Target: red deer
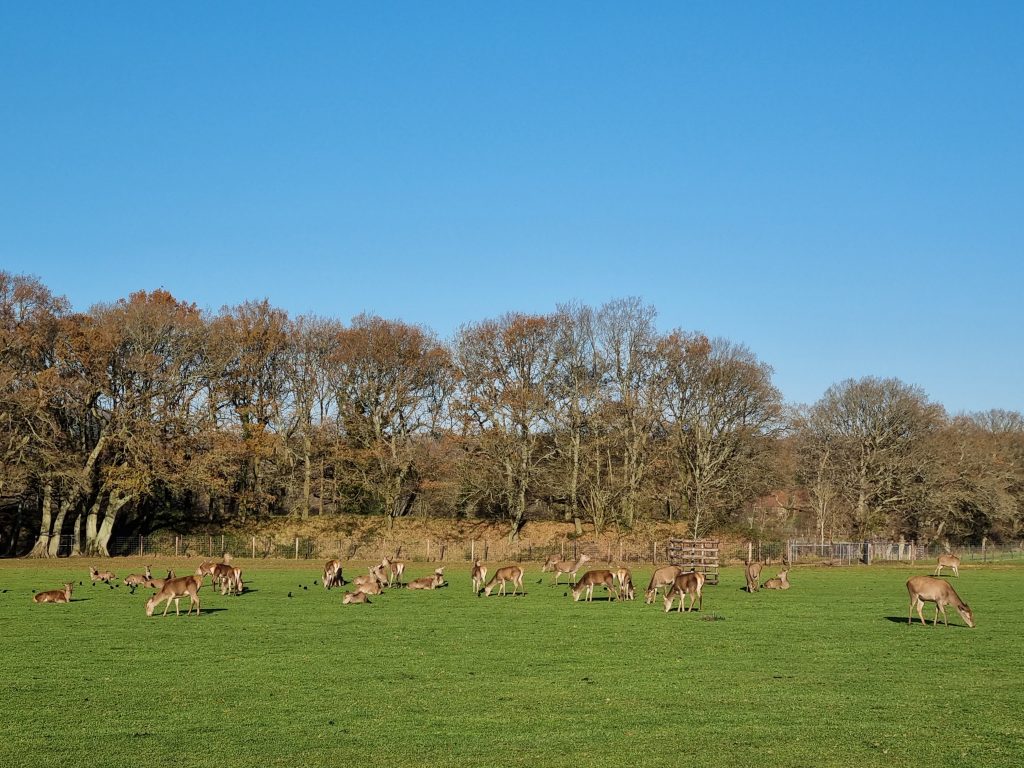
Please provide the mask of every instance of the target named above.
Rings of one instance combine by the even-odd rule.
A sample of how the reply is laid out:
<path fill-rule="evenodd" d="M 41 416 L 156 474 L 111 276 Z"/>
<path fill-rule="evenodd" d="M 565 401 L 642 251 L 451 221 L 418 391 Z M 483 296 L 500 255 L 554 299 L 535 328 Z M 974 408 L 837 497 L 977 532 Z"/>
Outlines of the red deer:
<path fill-rule="evenodd" d="M 552 567 L 555 574 L 554 584 L 557 585 L 559 577 L 564 573 L 570 575 L 575 581 L 577 572 L 583 565 L 591 560 L 590 556 L 581 553 L 576 561 L 570 561 L 560 560 L 555 562 Z"/>
<path fill-rule="evenodd" d="M 343 599 L 343 605 L 358 604 L 370 604 L 371 602 L 368 597 L 367 592 L 360 590 L 345 592 Z"/>
<path fill-rule="evenodd" d="M 632 581 L 630 569 L 624 567 L 620 567 L 614 572 L 619 585 L 619 593 L 623 600 L 633 600 L 635 597 L 635 589 Z"/>
<path fill-rule="evenodd" d="M 201 576 L 209 575 L 213 577 L 216 567 L 219 563 L 212 561 L 205 561 L 199 565 L 194 575 Z"/>
<path fill-rule="evenodd" d="M 617 598 L 617 593 L 614 584 L 614 574 L 609 570 L 599 569 L 586 572 L 583 576 L 572 588 L 572 593 L 574 602 L 579 600 L 582 593 L 586 591 L 586 601 L 591 603 L 593 595 L 594 587 L 600 585 L 605 587 L 609 596 L 609 601 Z"/>
<path fill-rule="evenodd" d="M 790 588 L 790 584 L 788 580 L 788 569 L 783 569 L 777 576 L 777 578 L 769 579 L 763 583 L 762 587 L 766 589 L 772 589 L 787 590 Z"/>
<path fill-rule="evenodd" d="M 546 560 L 544 564 L 541 569 L 542 572 L 547 572 L 553 570 L 554 566 L 561 560 L 561 555 L 550 555 Z"/>
<path fill-rule="evenodd" d="M 745 561 L 745 570 L 746 588 L 749 594 L 759 590 L 758 582 L 762 568 L 762 564 L 758 562 Z"/>
<path fill-rule="evenodd" d="M 69 603 L 71 600 L 73 582 L 66 582 L 63 590 L 55 590 L 42 592 L 38 593 L 33 596 L 33 602 L 38 604 L 45 603 Z"/>
<path fill-rule="evenodd" d="M 138 586 L 142 586 L 152 578 L 150 566 L 146 566 L 145 574 L 132 574 L 124 578 L 123 582 L 125 586 L 129 587 L 133 593 Z"/>
<path fill-rule="evenodd" d="M 698 610 L 702 610 L 702 589 L 705 582 L 704 574 L 691 571 L 679 574 L 674 580 L 672 585 L 666 593 L 663 600 L 665 612 L 669 612 L 677 595 L 679 600 L 678 612 L 683 612 L 687 594 L 690 598 L 690 603 L 686 611 L 691 613 L 695 601 L 698 605 Z"/>
<path fill-rule="evenodd" d="M 958 577 L 959 573 L 960 558 L 958 556 L 950 554 L 943 554 L 938 557 L 936 570 L 934 574 L 937 577 L 941 575 L 941 570 L 945 567 L 951 568 L 954 576 Z"/>
<path fill-rule="evenodd" d="M 444 568 L 442 567 L 435 570 L 433 575 L 412 580 L 406 586 L 407 589 L 414 590 L 419 590 L 423 589 L 432 590 L 443 585 L 444 581 L 443 574 Z"/>
<path fill-rule="evenodd" d="M 487 571 L 488 570 L 478 558 L 473 565 L 472 572 L 473 593 L 478 593 L 486 580 Z"/>
<path fill-rule="evenodd" d="M 518 589 L 523 586 L 523 577 L 524 573 L 521 567 L 512 565 L 497 569 L 491 579 L 483 589 L 484 595 L 489 597 L 495 585 L 500 581 L 499 594 L 503 596 L 506 594 L 506 582 L 511 581 L 514 586 L 513 596 L 517 594 Z"/>
<path fill-rule="evenodd" d="M 402 577 L 404 572 L 405 564 L 403 561 L 395 560 L 385 557 L 382 561 L 381 566 L 387 575 L 387 583 L 389 587 L 393 585 L 393 580 L 396 581 L 398 586 L 402 586 Z"/>
<path fill-rule="evenodd" d="M 342 563 L 339 559 L 328 560 L 325 565 L 323 575 L 323 586 L 328 590 L 335 586 L 339 586 L 343 583 L 342 572 Z"/>
<path fill-rule="evenodd" d="M 946 606 L 953 605 L 969 627 L 973 628 L 975 625 L 972 612 L 969 606 L 961 600 L 954 589 L 947 581 L 930 576 L 915 576 L 907 580 L 907 587 L 910 598 L 910 610 L 908 614 L 908 624 L 912 624 L 912 612 L 916 609 L 923 625 L 927 625 L 923 617 L 923 605 L 926 601 L 935 603 L 936 609 L 933 626 L 937 626 L 938 616 L 941 610 L 945 625 L 949 627 L 946 611 Z"/>
<path fill-rule="evenodd" d="M 173 570 L 169 570 L 165 579 L 149 579 L 145 582 L 144 586 L 158 590 L 162 588 L 165 582 L 170 579 L 176 578 L 175 572 Z"/>
<path fill-rule="evenodd" d="M 649 604 L 653 603 L 657 596 L 658 590 L 664 587 L 672 588 L 671 587 L 675 579 L 682 571 L 682 567 L 670 565 L 657 569 L 652 575 L 647 589 L 645 593 L 645 604 Z"/>
<path fill-rule="evenodd" d="M 115 574 L 109 571 L 100 572 L 94 567 L 90 566 L 90 577 L 93 584 L 95 584 L 98 580 L 108 584 L 117 577 Z"/>
<path fill-rule="evenodd" d="M 166 601 L 166 605 L 162 615 L 166 616 L 172 599 L 175 603 L 176 615 L 180 616 L 179 602 L 182 597 L 188 596 L 190 600 L 189 610 L 186 615 L 190 614 L 193 606 L 195 606 L 197 618 L 200 611 L 200 603 L 198 592 L 203 583 L 203 575 L 194 575 L 166 580 L 161 589 L 146 602 L 146 616 L 152 616 L 155 608 L 162 602 Z"/>

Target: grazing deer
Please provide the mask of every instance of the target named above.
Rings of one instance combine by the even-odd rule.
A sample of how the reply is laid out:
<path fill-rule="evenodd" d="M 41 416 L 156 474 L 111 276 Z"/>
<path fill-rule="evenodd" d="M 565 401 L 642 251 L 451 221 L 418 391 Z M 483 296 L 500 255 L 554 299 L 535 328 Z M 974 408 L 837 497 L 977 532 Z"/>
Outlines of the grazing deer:
<path fill-rule="evenodd" d="M 231 566 L 223 563 L 215 563 L 212 573 L 212 584 L 214 588 L 219 587 L 222 595 L 226 594 L 229 582 L 233 581 L 234 570 Z"/>
<path fill-rule="evenodd" d="M 583 576 L 572 588 L 572 593 L 574 602 L 579 600 L 582 593 L 586 591 L 586 601 L 591 603 L 593 595 L 594 587 L 600 585 L 605 587 L 609 595 L 609 602 L 617 597 L 617 593 L 615 589 L 614 578 L 612 571 L 604 569 L 599 569 L 586 572 Z"/>
<path fill-rule="evenodd" d="M 34 603 L 70 603 L 73 586 L 73 582 L 65 582 L 63 590 L 56 590 L 41 592 L 34 595 L 32 599 Z"/>
<path fill-rule="evenodd" d="M 524 572 L 522 568 L 518 566 L 513 565 L 500 568 L 496 570 L 493 576 L 483 589 L 484 595 L 489 597 L 496 583 L 500 582 L 498 594 L 504 596 L 506 593 L 506 582 L 511 581 L 514 586 L 513 596 L 517 594 L 518 589 L 523 586 L 523 578 Z"/>
<path fill-rule="evenodd" d="M 937 577 L 941 575 L 941 570 L 945 567 L 951 568 L 954 576 L 958 577 L 959 573 L 960 558 L 958 556 L 950 554 L 941 554 L 937 560 L 937 567 L 934 575 Z"/>
<path fill-rule="evenodd" d="M 90 566 L 90 577 L 93 584 L 95 584 L 98 580 L 108 584 L 117 577 L 115 574 L 109 571 L 99 571 L 94 567 Z"/>
<path fill-rule="evenodd" d="M 615 575 L 619 585 L 619 593 L 621 598 L 627 600 L 634 600 L 635 596 L 635 590 L 631 576 L 631 571 L 625 567 L 620 567 L 615 570 Z"/>
<path fill-rule="evenodd" d="M 432 590 L 444 584 L 443 574 L 444 568 L 442 567 L 435 570 L 433 575 L 412 580 L 406 585 L 406 589 L 415 590 L 427 589 Z"/>
<path fill-rule="evenodd" d="M 342 563 L 339 559 L 328 560 L 325 565 L 323 575 L 323 586 L 328 590 L 334 586 L 338 586 L 343 583 L 342 572 Z"/>
<path fill-rule="evenodd" d="M 657 569 L 652 575 L 647 589 L 645 593 L 645 604 L 649 604 L 653 603 L 657 596 L 658 590 L 664 587 L 671 588 L 676 577 L 682 572 L 682 567 L 671 565 Z"/>
<path fill-rule="evenodd" d="M 557 560 L 551 567 L 555 574 L 554 585 L 557 585 L 561 574 L 570 574 L 572 579 L 575 580 L 577 572 L 583 565 L 591 560 L 590 556 L 581 553 L 576 561 Z"/>
<path fill-rule="evenodd" d="M 790 588 L 790 584 L 788 580 L 788 575 L 789 569 L 784 569 L 778 573 L 777 578 L 769 579 L 763 583 L 762 587 L 766 589 L 773 589 L 786 590 Z"/>
<path fill-rule="evenodd" d="M 354 590 L 356 591 L 345 592 L 343 599 L 343 605 L 358 604 L 370 604 L 371 602 L 368 597 L 368 593 L 362 590 Z M 378 592 L 372 594 L 380 594 L 379 587 L 378 586 Z"/>
<path fill-rule="evenodd" d="M 488 569 L 479 558 L 473 565 L 472 570 L 472 580 L 474 593 L 478 593 L 484 582 L 485 582 Z"/>
<path fill-rule="evenodd" d="M 176 615 L 180 616 L 179 602 L 182 597 L 189 596 L 190 604 L 186 617 L 190 614 L 193 606 L 195 606 L 197 618 L 200 611 L 200 601 L 197 593 L 203 584 L 203 575 L 194 575 L 166 580 L 161 589 L 146 602 L 146 617 L 152 616 L 155 608 L 162 602 L 166 601 L 166 605 L 162 615 L 166 616 L 172 599 L 175 603 Z"/>
<path fill-rule="evenodd" d="M 907 580 L 907 587 L 910 598 L 910 610 L 908 614 L 908 624 L 912 624 L 912 616 L 916 607 L 922 624 L 926 625 L 923 615 L 923 605 L 926 601 L 935 603 L 936 609 L 933 626 L 937 626 L 937 621 L 940 610 L 948 629 L 948 620 L 946 612 L 946 607 L 952 604 L 969 627 L 973 628 L 975 625 L 972 612 L 969 606 L 961 600 L 952 586 L 947 581 L 930 576 L 915 576 Z"/>
<path fill-rule="evenodd" d="M 405 563 L 399 560 L 395 560 L 385 557 L 382 561 L 381 566 L 385 571 L 387 575 L 387 583 L 389 587 L 393 585 L 393 580 L 396 581 L 398 586 L 402 586 L 402 579 L 405 567 Z"/>
<path fill-rule="evenodd" d="M 702 610 L 702 589 L 705 582 L 704 574 L 690 571 L 678 575 L 675 579 L 663 598 L 665 612 L 669 612 L 677 595 L 679 600 L 678 612 L 683 612 L 687 594 L 690 598 L 690 603 L 686 611 L 691 613 L 695 601 L 698 605 L 698 610 Z"/>
<path fill-rule="evenodd" d="M 745 569 L 746 588 L 749 594 L 759 590 L 758 582 L 763 565 L 759 562 L 744 561 Z"/>

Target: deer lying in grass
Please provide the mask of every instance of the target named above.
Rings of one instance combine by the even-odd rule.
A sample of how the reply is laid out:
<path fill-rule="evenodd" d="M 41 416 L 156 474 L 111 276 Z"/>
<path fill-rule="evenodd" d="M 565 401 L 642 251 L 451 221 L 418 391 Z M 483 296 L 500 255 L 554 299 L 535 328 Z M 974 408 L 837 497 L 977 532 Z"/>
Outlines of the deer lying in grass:
<path fill-rule="evenodd" d="M 368 597 L 368 593 L 362 590 L 354 590 L 356 591 L 345 592 L 343 599 L 343 605 L 358 604 L 370 604 L 371 602 Z M 380 594 L 378 586 L 378 592 L 373 594 Z"/>
<path fill-rule="evenodd" d="M 522 568 L 518 566 L 513 565 L 497 569 L 489 582 L 484 586 L 483 591 L 484 595 L 489 597 L 496 583 L 500 582 L 498 594 L 503 596 L 506 595 L 506 582 L 511 581 L 514 586 L 513 596 L 517 594 L 518 589 L 523 586 L 523 577 L 524 573 Z"/>
<path fill-rule="evenodd" d="M 395 560 L 385 557 L 382 561 L 381 566 L 384 570 L 387 576 L 387 583 L 390 588 L 396 580 L 398 586 L 402 586 L 402 579 L 405 567 L 405 563 L 399 560 Z"/>
<path fill-rule="evenodd" d="M 789 569 L 784 569 L 778 573 L 777 577 L 766 581 L 763 583 L 762 587 L 766 589 L 772 589 L 787 590 L 790 588 L 790 584 L 788 580 L 788 575 Z"/>
<path fill-rule="evenodd" d="M 657 596 L 658 590 L 664 587 L 671 588 L 675 578 L 682 572 L 680 566 L 665 566 L 654 571 L 645 594 L 645 604 L 649 604 L 653 603 Z"/>
<path fill-rule="evenodd" d="M 145 574 L 132 574 L 124 578 L 123 582 L 125 586 L 129 587 L 133 595 L 136 588 L 143 585 L 153 577 L 149 566 L 147 564 Z"/>
<path fill-rule="evenodd" d="M 166 580 L 161 589 L 146 602 L 146 617 L 152 616 L 155 608 L 162 602 L 166 601 L 166 605 L 162 615 L 166 616 L 172 599 L 176 608 L 176 615 L 180 616 L 179 602 L 182 597 L 189 596 L 190 604 L 186 617 L 190 614 L 194 605 L 198 618 L 200 610 L 200 601 L 197 593 L 203 584 L 203 575 L 193 575 Z"/>
<path fill-rule="evenodd" d="M 914 576 L 907 581 L 907 587 L 910 598 L 910 610 L 908 614 L 908 624 L 912 624 L 912 618 L 913 612 L 916 608 L 922 624 L 926 625 L 923 615 L 923 603 L 932 601 L 936 606 L 935 617 L 932 625 L 937 627 L 937 621 L 940 610 L 948 629 L 948 620 L 946 612 L 946 607 L 952 604 L 969 627 L 974 628 L 973 613 L 968 605 L 962 601 L 954 589 L 947 581 L 930 576 Z"/>
<path fill-rule="evenodd" d="M 599 585 L 606 587 L 610 601 L 618 597 L 615 587 L 614 574 L 608 569 L 598 569 L 585 572 L 583 576 L 571 589 L 574 602 L 579 600 L 584 591 L 586 592 L 586 602 L 592 602 L 594 588 Z"/>
<path fill-rule="evenodd" d="M 435 570 L 434 574 L 430 576 L 414 579 L 407 584 L 406 588 L 412 590 L 419 590 L 423 589 L 432 590 L 444 585 L 444 579 L 443 574 L 444 568 L 442 567 Z"/>
<path fill-rule="evenodd" d="M 575 581 L 577 572 L 583 565 L 591 560 L 590 556 L 581 553 L 576 561 L 558 560 L 553 564 L 552 569 L 555 574 L 554 585 L 558 585 L 560 576 L 564 573 L 570 575 Z"/>
<path fill-rule="evenodd" d="M 352 582 L 355 586 L 355 591 L 363 591 L 374 595 L 381 594 L 385 582 L 381 575 L 380 565 L 375 568 L 370 568 L 369 574 L 356 577 Z"/>
<path fill-rule="evenodd" d="M 631 572 L 627 567 L 620 567 L 615 570 L 615 575 L 619 585 L 619 594 L 622 599 L 627 600 L 634 600 L 635 596 L 635 589 L 632 581 Z"/>
<path fill-rule="evenodd" d="M 746 588 L 749 594 L 759 590 L 758 582 L 762 568 L 761 562 L 755 562 L 745 561 L 745 570 Z"/>
<path fill-rule="evenodd" d="M 331 559 L 325 565 L 323 575 L 323 586 L 328 590 L 335 586 L 339 586 L 343 584 L 342 571 L 342 562 L 337 559 Z"/>
<path fill-rule="evenodd" d="M 93 586 L 97 581 L 101 581 L 104 583 L 109 583 L 117 577 L 113 572 L 105 571 L 100 572 L 94 567 L 90 566 L 90 576 Z"/>
<path fill-rule="evenodd" d="M 674 600 L 678 595 L 679 603 L 678 612 L 683 612 L 686 595 L 690 596 L 690 603 L 686 611 L 691 613 L 695 601 L 698 605 L 698 610 L 702 610 L 702 589 L 705 582 L 705 575 L 691 571 L 679 574 L 675 579 L 663 598 L 665 612 L 671 611 Z"/>
<path fill-rule="evenodd" d="M 472 581 L 474 593 L 478 593 L 486 580 L 486 577 L 488 569 L 478 558 L 473 565 L 472 570 Z"/>
<path fill-rule="evenodd" d="M 941 575 L 941 570 L 945 567 L 951 568 L 954 576 L 958 577 L 959 573 L 960 558 L 958 556 L 950 554 L 943 554 L 938 557 L 936 570 L 934 574 L 937 577 Z"/>
<path fill-rule="evenodd" d="M 69 603 L 71 600 L 73 582 L 65 582 L 63 590 L 56 590 L 41 592 L 34 595 L 32 599 L 34 603 Z"/>

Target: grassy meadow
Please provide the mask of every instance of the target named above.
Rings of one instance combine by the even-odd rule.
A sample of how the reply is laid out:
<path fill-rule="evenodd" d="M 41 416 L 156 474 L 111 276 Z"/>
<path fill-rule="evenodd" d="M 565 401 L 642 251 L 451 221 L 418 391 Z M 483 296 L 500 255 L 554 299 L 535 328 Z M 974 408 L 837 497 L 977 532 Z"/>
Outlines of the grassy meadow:
<path fill-rule="evenodd" d="M 0 766 L 183 767 L 202 766 L 670 766 L 1018 766 L 1024 763 L 1024 613 L 1020 594 L 1024 567 L 966 565 L 952 582 L 974 611 L 978 627 L 969 630 L 950 608 L 950 629 L 907 625 L 906 579 L 924 567 L 796 568 L 789 592 L 744 593 L 741 569 L 725 569 L 720 586 L 705 588 L 703 613 L 668 615 L 641 600 L 650 568 L 634 571 L 638 601 L 609 603 L 599 588 L 593 604 L 575 603 L 535 565 L 527 566 L 526 597 L 474 597 L 467 566 L 448 566 L 449 587 L 432 592 L 389 591 L 367 606 L 341 606 L 341 591 L 317 586 L 320 562 L 241 561 L 249 592 L 224 598 L 204 586 L 202 617 L 145 617 L 144 604 L 151 591 L 90 587 L 86 561 L 30 562 L 0 562 L 0 657 L 4 693 L 0 699 Z M 54 589 L 73 578 L 77 585 L 70 605 L 33 605 L 31 591 Z M 139 560 L 97 562 L 122 576 L 142 570 Z M 156 576 L 172 565 L 185 574 L 198 563 L 155 561 Z M 411 563 L 405 579 L 429 574 L 433 564 Z M 366 571 L 351 564 L 345 576 Z"/>

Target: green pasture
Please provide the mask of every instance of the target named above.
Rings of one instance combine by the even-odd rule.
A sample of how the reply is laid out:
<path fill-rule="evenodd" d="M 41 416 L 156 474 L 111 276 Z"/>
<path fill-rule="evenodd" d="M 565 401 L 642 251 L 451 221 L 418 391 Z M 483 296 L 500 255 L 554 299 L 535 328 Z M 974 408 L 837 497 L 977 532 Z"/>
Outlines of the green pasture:
<path fill-rule="evenodd" d="M 906 579 L 926 567 L 796 568 L 789 592 L 744 593 L 741 569 L 727 569 L 719 586 L 705 588 L 703 613 L 668 615 L 641 600 L 649 569 L 636 569 L 639 600 L 630 603 L 574 602 L 535 565 L 527 566 L 526 597 L 474 597 L 466 566 L 448 566 L 449 587 L 436 591 L 391 590 L 368 606 L 341 606 L 341 591 L 314 585 L 321 563 L 241 562 L 250 591 L 239 597 L 222 597 L 204 586 L 202 617 L 145 618 L 144 604 L 150 592 L 89 586 L 87 561 L 0 562 L 0 766 L 176 767 L 209 766 L 608 766 L 1024 766 L 1024 568 L 996 565 L 965 567 L 952 583 L 974 610 L 978 626 L 969 630 L 951 608 L 951 628 L 907 627 Z M 71 578 L 79 582 L 70 605 L 33 605 L 31 590 L 55 589 Z M 100 563 L 122 576 L 141 567 L 137 560 Z M 434 564 L 412 563 L 405 578 L 430 574 Z M 176 562 L 178 573 L 190 572 L 196 563 Z M 153 563 L 158 576 L 171 562 Z"/>

